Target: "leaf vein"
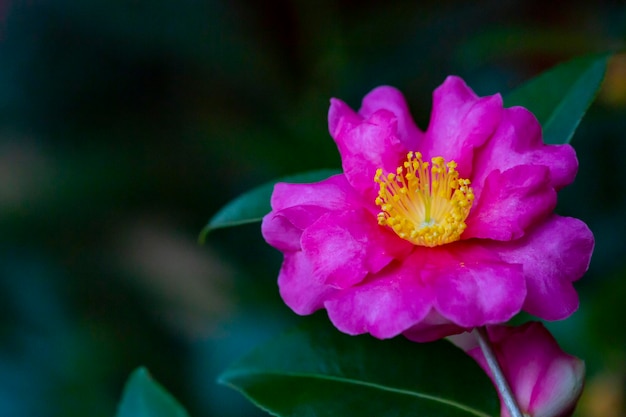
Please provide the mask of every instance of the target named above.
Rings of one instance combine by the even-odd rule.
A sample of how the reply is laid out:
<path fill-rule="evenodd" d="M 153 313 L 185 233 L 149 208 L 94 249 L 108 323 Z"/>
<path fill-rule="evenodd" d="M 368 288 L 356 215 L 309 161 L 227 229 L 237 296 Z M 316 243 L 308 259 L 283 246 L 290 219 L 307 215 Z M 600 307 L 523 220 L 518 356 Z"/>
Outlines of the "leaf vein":
<path fill-rule="evenodd" d="M 492 417 L 490 415 L 466 405 L 457 402 L 449 399 L 416 392 L 405 389 L 391 387 L 371 382 L 364 381 L 346 377 L 342 377 L 334 375 L 326 375 L 296 372 L 272 371 L 256 371 L 243 370 L 236 372 L 228 372 L 220 378 L 220 382 L 231 384 L 227 382 L 231 377 L 257 375 L 272 375 L 285 377 L 302 378 L 307 378 L 325 380 L 379 389 L 383 391 L 391 392 L 397 394 L 406 395 L 432 401 L 441 403 L 467 412 L 479 417 Z"/>

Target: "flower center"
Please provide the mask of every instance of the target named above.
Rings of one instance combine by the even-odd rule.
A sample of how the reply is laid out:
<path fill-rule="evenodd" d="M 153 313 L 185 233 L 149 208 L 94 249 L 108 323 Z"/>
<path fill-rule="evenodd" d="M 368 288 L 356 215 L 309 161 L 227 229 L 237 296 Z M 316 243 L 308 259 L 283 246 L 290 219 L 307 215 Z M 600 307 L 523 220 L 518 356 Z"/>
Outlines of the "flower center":
<path fill-rule="evenodd" d="M 457 164 L 453 161 L 446 163 L 443 157 L 432 157 L 432 166 L 427 162 L 423 162 L 421 153 L 408 152 L 406 161 L 396 169 L 396 173 L 383 174 L 382 169 L 377 170 L 374 180 L 380 187 L 376 203 L 382 210 L 378 215 L 378 223 L 392 228 L 399 237 L 421 246 L 434 247 L 459 240 L 466 227 L 465 221 L 473 204 L 474 196 L 469 180 L 460 178 L 456 170 Z"/>

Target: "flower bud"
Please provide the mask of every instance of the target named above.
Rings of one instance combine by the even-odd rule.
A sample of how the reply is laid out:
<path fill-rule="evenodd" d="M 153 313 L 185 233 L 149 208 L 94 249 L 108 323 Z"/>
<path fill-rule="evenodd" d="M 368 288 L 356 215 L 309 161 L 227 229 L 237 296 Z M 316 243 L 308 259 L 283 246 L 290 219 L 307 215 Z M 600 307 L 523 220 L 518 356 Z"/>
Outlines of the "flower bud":
<path fill-rule="evenodd" d="M 495 355 L 510 386 L 513 394 L 522 412 L 528 417 L 567 417 L 572 415 L 583 388 L 585 368 L 583 361 L 562 351 L 554 338 L 540 322 L 530 322 L 518 327 L 500 326 L 488 326 L 487 330 Z M 475 340 L 469 340 L 468 334 L 450 337 L 452 341 L 474 358 L 493 380 L 492 373 L 488 367 L 483 353 Z M 501 417 L 510 417 L 506 407 L 502 403 Z"/>

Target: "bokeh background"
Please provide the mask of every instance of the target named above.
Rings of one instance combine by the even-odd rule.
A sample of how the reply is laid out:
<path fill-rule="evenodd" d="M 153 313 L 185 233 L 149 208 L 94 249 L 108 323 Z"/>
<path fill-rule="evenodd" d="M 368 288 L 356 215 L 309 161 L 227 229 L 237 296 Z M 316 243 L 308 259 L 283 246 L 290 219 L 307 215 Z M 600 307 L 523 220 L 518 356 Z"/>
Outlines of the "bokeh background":
<path fill-rule="evenodd" d="M 375 86 L 388 83 L 404 91 L 421 128 L 428 123 L 432 90 L 449 74 L 461 75 L 480 94 L 505 93 L 548 67 L 578 55 L 623 47 L 626 36 L 626 8 L 623 1 L 531 1 L 521 0 L 455 1 L 287 0 L 260 2 L 249 0 L 0 0 L 0 415 L 10 417 L 113 416 L 125 379 L 134 368 L 142 364 L 186 406 L 192 416 L 262 416 L 238 394 L 215 383 L 216 375 L 238 357 L 299 319 L 279 299 L 275 283 L 281 255 L 264 244 L 257 225 L 215 231 L 201 247 L 197 242 L 199 231 L 218 208 L 241 192 L 278 176 L 311 169 L 339 167 L 339 157 L 325 125 L 329 97 L 339 97 L 358 108 L 362 96 Z M 576 183 L 562 191 L 558 212 L 584 219 L 596 234 L 597 245 L 590 271 L 578 284 L 582 308 L 568 320 L 548 325 L 566 350 L 586 360 L 589 379 L 577 416 L 623 417 L 626 374 L 626 194 L 623 183 L 626 151 L 626 58 L 613 58 L 603 89 L 573 139 L 581 164 Z"/>

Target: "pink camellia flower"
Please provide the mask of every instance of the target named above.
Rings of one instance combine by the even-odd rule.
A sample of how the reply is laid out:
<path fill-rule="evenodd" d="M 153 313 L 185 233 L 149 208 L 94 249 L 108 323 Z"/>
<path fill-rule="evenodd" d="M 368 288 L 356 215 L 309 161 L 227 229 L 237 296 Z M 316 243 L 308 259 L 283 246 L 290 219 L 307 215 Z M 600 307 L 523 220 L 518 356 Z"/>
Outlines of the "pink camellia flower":
<path fill-rule="evenodd" d="M 548 330 L 540 322 L 530 322 L 519 327 L 497 326 L 488 326 L 487 331 L 496 357 L 509 384 L 522 413 L 531 417 L 564 417 L 572 415 L 583 388 L 585 368 L 583 361 L 562 351 Z M 489 376 L 494 379 L 480 348 L 473 337 L 467 338 L 463 335 L 453 336 L 453 342 L 463 348 L 470 356 L 476 360 Z M 507 408 L 502 404 L 501 417 L 510 417 Z"/>
<path fill-rule="evenodd" d="M 565 319 L 578 307 L 578 296 L 571 283 L 587 270 L 593 246 L 593 236 L 585 224 L 577 219 L 555 216 L 556 191 L 573 181 L 578 167 L 575 152 L 569 145 L 543 145 L 541 128 L 533 114 L 521 107 L 503 108 L 501 95 L 478 97 L 459 77 L 450 76 L 435 92 L 430 125 L 424 133 L 416 127 L 403 96 L 393 87 L 379 87 L 366 95 L 358 114 L 341 101 L 333 98 L 329 112 L 329 129 L 342 157 L 343 173 L 314 184 L 276 184 L 271 200 L 272 210 L 263 220 L 262 231 L 267 241 L 285 254 L 278 281 L 282 298 L 297 314 L 308 314 L 325 307 L 334 326 L 348 334 L 370 333 L 380 339 L 403 334 L 414 341 L 429 341 L 478 326 L 505 322 L 521 310 L 549 320 Z"/>

